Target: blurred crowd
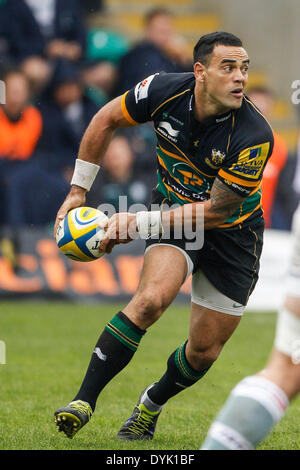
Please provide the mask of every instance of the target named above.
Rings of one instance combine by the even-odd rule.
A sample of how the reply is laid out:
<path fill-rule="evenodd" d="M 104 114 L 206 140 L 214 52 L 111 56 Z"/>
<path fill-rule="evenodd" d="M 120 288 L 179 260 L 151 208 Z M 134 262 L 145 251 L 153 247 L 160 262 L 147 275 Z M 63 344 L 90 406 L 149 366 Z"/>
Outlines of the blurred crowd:
<path fill-rule="evenodd" d="M 163 70 L 167 72 L 181 72 L 192 71 L 192 60 L 188 53 L 184 39 L 175 32 L 173 15 L 163 8 L 155 8 L 145 15 L 143 36 L 134 44 L 117 31 L 88 26 L 90 17 L 96 14 L 101 16 L 104 6 L 100 0 L 0 0 L 0 78 L 6 84 L 6 102 L 0 106 L 0 198 L 2 209 L 0 213 L 0 249 L 15 265 L 18 240 L 19 226 L 52 226 L 57 211 L 68 191 L 73 168 L 82 135 L 93 115 L 109 100 L 129 89 L 139 81 L 151 74 Z M 110 203 L 117 207 L 119 195 L 127 195 L 129 205 L 136 203 L 148 204 L 156 175 L 155 136 L 150 123 L 116 132 L 105 156 L 100 174 L 88 196 L 87 204 L 97 207 L 101 203 Z M 267 226 L 289 230 L 291 217 L 298 195 L 291 192 L 295 159 L 288 158 L 288 150 L 281 136 L 276 136 L 276 147 L 267 168 L 263 191 Z M 250 97 L 267 117 L 270 113 L 273 102 L 272 92 L 266 89 L 253 89 Z"/>

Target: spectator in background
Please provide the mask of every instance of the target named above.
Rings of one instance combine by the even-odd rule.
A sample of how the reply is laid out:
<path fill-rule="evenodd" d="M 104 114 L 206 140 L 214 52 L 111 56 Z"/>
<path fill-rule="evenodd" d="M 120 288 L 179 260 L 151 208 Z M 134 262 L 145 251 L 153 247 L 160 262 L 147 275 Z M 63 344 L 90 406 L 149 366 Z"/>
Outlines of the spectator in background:
<path fill-rule="evenodd" d="M 33 88 L 36 92 L 40 91 L 46 83 L 50 73 L 48 61 L 62 57 L 77 63 L 82 58 L 85 50 L 86 31 L 82 19 L 81 10 L 77 0 L 18 0 L 6 1 L 0 7 L 0 15 L 4 16 L 9 26 L 6 32 L 6 38 L 8 45 L 8 53 L 14 62 L 21 65 L 31 81 Z"/>
<path fill-rule="evenodd" d="M 40 144 L 39 152 L 47 155 L 44 164 L 47 168 L 61 170 L 69 165 L 73 165 L 80 141 L 87 124 L 98 110 L 98 107 L 88 98 L 84 94 L 84 87 L 82 83 L 80 74 L 75 66 L 67 60 L 61 59 L 56 62 L 50 82 L 40 102 L 40 109 L 43 117 L 44 125 L 44 130 Z"/>
<path fill-rule="evenodd" d="M 273 152 L 265 168 L 262 183 L 262 203 L 266 228 L 270 228 L 272 225 L 272 214 L 276 192 L 280 175 L 287 162 L 288 154 L 288 149 L 285 141 L 278 133 L 274 132 L 274 145 Z M 268 88 L 260 87 L 253 88 L 248 91 L 247 95 L 266 118 L 268 120 L 270 120 L 272 111 L 274 104 L 274 98 L 272 93 Z"/>
<path fill-rule="evenodd" d="M 39 107 L 43 120 L 43 130 L 39 144 L 31 163 L 13 175 L 10 186 L 11 190 L 10 196 L 11 218 L 10 222 L 13 227 L 30 225 L 41 226 L 50 224 L 54 221 L 60 200 L 64 198 L 68 191 L 70 178 L 70 170 L 77 155 L 79 145 L 83 132 L 98 109 L 90 100 L 83 95 L 83 90 L 77 70 L 72 63 L 61 59 L 56 65 L 46 96 L 41 102 Z"/>
<path fill-rule="evenodd" d="M 11 261 L 12 265 L 16 266 L 16 239 L 10 225 L 11 217 L 10 197 L 11 187 L 10 187 L 12 179 L 15 173 L 27 167 L 31 160 L 40 136 L 42 128 L 42 118 L 40 112 L 34 107 L 28 104 L 30 97 L 28 80 L 22 72 L 16 69 L 8 70 L 1 78 L 6 83 L 6 103 L 0 107 L 0 190 L 1 209 L 0 222 L 2 228 L 1 239 L 1 250 L 3 255 Z"/>
<path fill-rule="evenodd" d="M 104 157 L 102 164 L 102 170 L 97 177 L 94 185 L 87 195 L 87 204 L 96 207 L 100 204 L 109 204 L 113 206 L 116 212 L 119 212 L 119 195 L 127 197 L 126 203 L 128 209 L 134 204 L 139 204 L 148 205 L 150 200 L 151 180 L 147 180 L 144 176 L 139 178 L 134 171 L 134 165 L 135 155 L 128 139 L 125 135 L 119 134 L 112 139 Z"/>
<path fill-rule="evenodd" d="M 112 98 L 115 90 L 116 83 L 118 79 L 118 65 L 121 59 L 129 50 L 129 41 L 120 33 L 107 28 L 94 27 L 90 29 L 87 34 L 86 59 L 82 69 L 83 79 L 87 87 L 87 91 L 93 100 L 102 106 Z"/>
<path fill-rule="evenodd" d="M 177 35 L 174 28 L 174 15 L 164 8 L 156 8 L 149 11 L 144 18 L 144 24 L 145 26 L 143 39 L 122 56 L 118 64 L 117 82 L 114 93 L 115 96 L 120 95 L 151 74 L 162 71 L 169 72 L 179 72 L 192 71 L 192 60 L 189 56 L 185 43 L 182 37 Z M 147 178 L 148 174 L 152 172 L 155 165 L 155 151 L 156 143 L 150 126 L 148 123 L 133 129 L 128 129 L 127 134 L 135 146 L 143 149 L 140 154 L 135 163 L 135 168 L 139 173 L 142 178 Z"/>
<path fill-rule="evenodd" d="M 144 39 L 137 44 L 126 54 L 122 58 L 120 62 L 118 75 L 119 79 L 115 94 L 119 95 L 131 88 L 137 83 L 148 76 L 159 71 L 172 72 L 177 72 L 192 71 L 192 60 L 189 58 L 183 38 L 179 37 L 174 30 L 173 15 L 167 10 L 163 8 L 158 8 L 150 11 L 145 18 L 145 28 Z"/>
<path fill-rule="evenodd" d="M 105 7 L 105 2 L 102 0 L 79 0 L 82 10 L 85 16 L 88 17 L 93 14 L 101 12 Z"/>

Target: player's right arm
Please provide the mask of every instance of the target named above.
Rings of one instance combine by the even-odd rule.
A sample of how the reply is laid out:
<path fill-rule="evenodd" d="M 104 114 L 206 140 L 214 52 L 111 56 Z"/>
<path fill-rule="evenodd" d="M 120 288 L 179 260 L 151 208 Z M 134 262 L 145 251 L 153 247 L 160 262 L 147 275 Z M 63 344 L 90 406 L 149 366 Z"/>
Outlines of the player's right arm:
<path fill-rule="evenodd" d="M 92 119 L 84 134 L 79 148 L 78 159 L 94 164 L 99 165 L 101 162 L 114 132 L 117 128 L 130 126 L 136 124 L 125 118 L 122 109 L 122 100 L 125 99 L 121 96 L 114 99 L 101 108 Z M 63 219 L 70 210 L 84 205 L 86 200 L 86 189 L 73 183 L 65 200 L 58 211 L 54 228 L 54 234 L 55 236 L 59 221 Z"/>

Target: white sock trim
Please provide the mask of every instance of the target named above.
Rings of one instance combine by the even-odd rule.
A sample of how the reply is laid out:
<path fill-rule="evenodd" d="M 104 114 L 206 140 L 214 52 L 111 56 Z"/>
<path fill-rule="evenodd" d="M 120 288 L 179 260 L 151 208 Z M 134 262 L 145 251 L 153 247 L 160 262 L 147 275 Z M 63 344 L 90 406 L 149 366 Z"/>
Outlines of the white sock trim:
<path fill-rule="evenodd" d="M 273 417 L 274 423 L 278 422 L 284 414 L 289 402 L 288 398 L 284 391 L 271 381 L 263 377 L 252 376 L 244 378 L 233 390 L 231 395 L 248 397 L 259 402 L 271 415 Z"/>
<path fill-rule="evenodd" d="M 211 426 L 208 433 L 208 437 L 209 437 L 217 441 L 223 445 L 229 450 L 253 450 L 253 445 L 238 432 L 232 428 L 228 426 L 223 423 L 216 421 Z"/>
<path fill-rule="evenodd" d="M 148 386 L 144 392 L 140 400 L 141 403 L 145 404 L 146 407 L 150 405 L 151 409 L 149 409 L 149 411 L 154 412 L 159 411 L 161 410 L 163 406 L 155 403 L 151 400 L 147 392 L 155 384 L 152 384 Z"/>

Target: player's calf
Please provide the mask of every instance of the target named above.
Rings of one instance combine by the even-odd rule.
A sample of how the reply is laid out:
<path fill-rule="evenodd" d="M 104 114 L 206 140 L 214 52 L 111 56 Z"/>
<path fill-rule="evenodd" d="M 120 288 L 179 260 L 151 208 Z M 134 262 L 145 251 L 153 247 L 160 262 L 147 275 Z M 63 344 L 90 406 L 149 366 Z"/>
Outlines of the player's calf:
<path fill-rule="evenodd" d="M 282 418 L 289 403 L 288 398 L 281 388 L 271 381 L 259 376 L 254 376 L 243 379 L 233 390 L 229 398 L 209 429 L 207 437 L 201 448 L 203 450 L 253 450 L 257 445 L 269 432 L 274 425 Z"/>

